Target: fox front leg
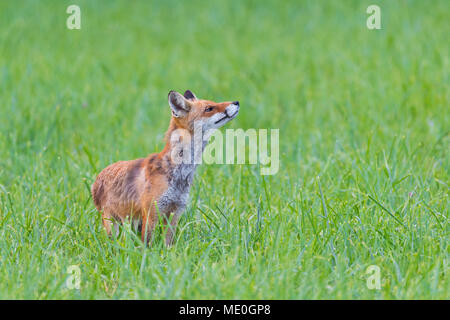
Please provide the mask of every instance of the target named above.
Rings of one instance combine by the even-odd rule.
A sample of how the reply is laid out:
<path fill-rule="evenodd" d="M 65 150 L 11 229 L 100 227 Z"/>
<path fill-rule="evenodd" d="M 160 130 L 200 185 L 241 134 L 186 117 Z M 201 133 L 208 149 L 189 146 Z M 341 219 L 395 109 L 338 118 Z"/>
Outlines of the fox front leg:
<path fill-rule="evenodd" d="M 173 240 L 176 230 L 180 216 L 180 214 L 175 213 L 171 213 L 167 219 L 167 216 L 164 220 L 164 224 L 166 227 L 165 243 L 167 247 L 168 247 L 172 246 L 173 242 Z"/>

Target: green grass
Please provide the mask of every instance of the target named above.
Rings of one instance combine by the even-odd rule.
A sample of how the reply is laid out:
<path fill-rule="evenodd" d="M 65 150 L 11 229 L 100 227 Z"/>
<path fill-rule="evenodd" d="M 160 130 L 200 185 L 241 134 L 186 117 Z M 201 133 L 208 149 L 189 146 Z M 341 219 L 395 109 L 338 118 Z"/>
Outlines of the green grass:
<path fill-rule="evenodd" d="M 50 299 L 93 298 L 208 299 L 212 298 L 269 299 L 449 299 L 448 259 L 449 157 L 449 1 L 376 1 L 382 12 L 382 30 L 371 31 L 366 28 L 366 8 L 375 1 L 238 1 L 166 1 L 162 3 L 114 1 L 0 1 L 0 298 Z M 159 236 L 151 248 L 144 248 L 134 234 L 125 227 L 119 239 L 108 239 L 90 197 L 89 188 L 99 171 L 112 162 L 142 157 L 161 150 L 170 114 L 166 96 L 169 90 L 191 89 L 200 97 L 216 100 L 240 100 L 241 113 L 227 128 L 280 128 L 280 170 L 275 176 L 261 176 L 255 165 L 203 165 L 198 170 L 188 207 L 181 221 L 174 247 L 166 250 Z M 82 30 L 68 30 L 65 26 L 67 5 L 75 3 L 82 7 Z M 81 290 L 66 289 L 67 267 L 77 264 L 81 269 Z M 382 290 L 368 290 L 366 270 L 369 265 L 380 266 Z"/>

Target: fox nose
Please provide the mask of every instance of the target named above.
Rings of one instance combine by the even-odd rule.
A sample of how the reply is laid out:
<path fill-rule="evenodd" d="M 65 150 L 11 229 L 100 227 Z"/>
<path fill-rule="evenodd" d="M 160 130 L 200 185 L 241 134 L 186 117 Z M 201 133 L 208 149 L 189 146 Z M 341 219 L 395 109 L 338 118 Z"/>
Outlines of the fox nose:
<path fill-rule="evenodd" d="M 239 106 L 239 101 L 234 101 L 232 104 Z"/>

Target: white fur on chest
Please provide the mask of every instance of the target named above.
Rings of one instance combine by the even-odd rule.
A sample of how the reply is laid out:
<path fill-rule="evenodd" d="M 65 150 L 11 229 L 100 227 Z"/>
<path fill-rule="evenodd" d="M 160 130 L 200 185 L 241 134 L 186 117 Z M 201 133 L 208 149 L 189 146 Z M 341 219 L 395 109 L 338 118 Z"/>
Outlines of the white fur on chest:
<path fill-rule="evenodd" d="M 180 164 L 175 167 L 171 174 L 169 182 L 169 187 L 163 194 L 158 201 L 158 208 L 160 212 L 166 215 L 173 213 L 179 216 L 185 208 L 187 204 L 189 197 L 189 193 L 192 182 L 195 174 L 196 164 Z"/>

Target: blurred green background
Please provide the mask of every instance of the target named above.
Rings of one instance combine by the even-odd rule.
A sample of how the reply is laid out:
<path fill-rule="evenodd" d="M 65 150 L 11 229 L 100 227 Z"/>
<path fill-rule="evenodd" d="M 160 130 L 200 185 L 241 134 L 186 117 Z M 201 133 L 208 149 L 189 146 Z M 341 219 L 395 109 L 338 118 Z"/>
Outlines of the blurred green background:
<path fill-rule="evenodd" d="M 375 1 L 381 8 L 381 30 L 366 29 L 366 9 L 374 1 L 0 1 L 0 9 L 0 298 L 54 299 L 59 298 L 146 298 L 319 299 L 400 299 L 449 299 L 448 261 L 449 107 L 449 1 Z M 274 176 L 261 176 L 256 165 L 205 165 L 199 168 L 191 194 L 191 201 L 181 221 L 175 247 L 166 250 L 159 239 L 151 248 L 144 249 L 134 233 L 125 227 L 119 239 L 107 239 L 91 199 L 88 188 L 102 168 L 115 161 L 142 157 L 161 150 L 170 115 L 166 94 L 172 89 L 182 92 L 189 88 L 200 97 L 217 101 L 240 100 L 241 112 L 227 128 L 280 128 L 280 171 Z M 72 3 L 81 7 L 81 30 L 66 29 L 67 7 Z M 67 268 L 73 264 L 81 268 L 81 289 L 67 289 Z M 380 266 L 381 290 L 369 290 L 366 271 L 369 265 Z"/>

